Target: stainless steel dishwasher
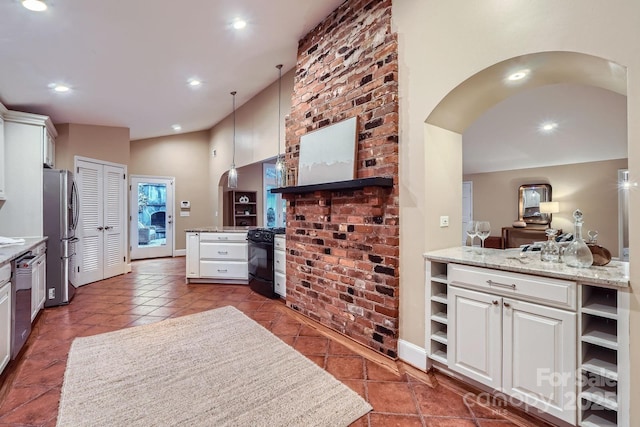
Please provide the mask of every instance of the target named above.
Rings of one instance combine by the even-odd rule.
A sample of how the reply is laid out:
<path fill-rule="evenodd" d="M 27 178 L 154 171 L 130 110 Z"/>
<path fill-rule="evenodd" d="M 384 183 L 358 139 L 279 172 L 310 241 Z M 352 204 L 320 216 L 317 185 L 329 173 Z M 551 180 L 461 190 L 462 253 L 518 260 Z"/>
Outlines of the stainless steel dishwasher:
<path fill-rule="evenodd" d="M 31 331 L 32 290 L 32 271 L 38 259 L 30 252 L 17 259 L 13 264 L 12 300 L 11 357 L 12 361 L 16 358 L 26 341 Z"/>

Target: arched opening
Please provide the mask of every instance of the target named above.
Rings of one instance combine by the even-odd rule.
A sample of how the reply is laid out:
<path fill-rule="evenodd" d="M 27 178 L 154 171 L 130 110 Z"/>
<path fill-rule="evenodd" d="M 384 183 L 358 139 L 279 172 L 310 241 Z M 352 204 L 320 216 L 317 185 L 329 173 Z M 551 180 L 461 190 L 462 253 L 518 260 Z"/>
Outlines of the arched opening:
<path fill-rule="evenodd" d="M 438 196 L 439 204 L 444 201 L 447 211 L 451 213 L 451 233 L 430 233 L 429 238 L 433 237 L 434 247 L 459 246 L 462 233 L 462 183 L 465 172 L 462 162 L 466 133 L 476 121 L 489 111 L 517 97 L 522 97 L 524 93 L 559 88 L 591 88 L 591 92 L 609 93 L 621 100 L 626 111 L 626 68 L 605 59 L 573 52 L 542 52 L 512 58 L 489 67 L 477 73 L 453 89 L 436 107 L 425 122 L 425 160 L 427 172 L 425 186 L 428 196 Z M 624 123 L 624 138 L 621 157 L 627 158 L 626 137 L 626 113 L 620 118 Z M 570 226 L 570 212 L 564 212 L 562 226 Z M 501 223 L 495 225 L 499 232 L 500 227 L 511 225 L 513 217 L 508 221 L 502 218 Z M 572 201 L 573 195 L 560 192 L 557 197 L 563 198 L 565 202 Z M 610 240 L 617 255 L 617 233 L 613 232 Z M 615 178 L 609 189 L 613 197 L 618 197 Z M 515 72 L 522 72 L 525 77 L 515 80 L 509 79 Z M 610 207 L 614 211 L 612 216 L 615 223 L 617 216 L 617 203 Z M 445 194 L 442 188 L 444 182 L 450 183 Z M 511 174 L 501 178 L 515 181 Z M 516 198 L 516 189 L 508 196 Z M 572 209 L 571 203 L 566 203 L 566 210 Z M 553 158 L 553 151 L 546 153 Z M 534 182 L 521 182 L 527 185 Z M 493 188 L 494 193 L 500 192 Z"/>

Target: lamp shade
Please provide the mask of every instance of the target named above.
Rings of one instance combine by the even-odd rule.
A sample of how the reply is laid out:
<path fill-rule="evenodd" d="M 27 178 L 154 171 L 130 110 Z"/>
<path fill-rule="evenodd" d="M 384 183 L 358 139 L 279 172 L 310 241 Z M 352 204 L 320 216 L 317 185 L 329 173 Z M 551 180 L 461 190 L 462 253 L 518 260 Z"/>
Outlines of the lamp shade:
<path fill-rule="evenodd" d="M 539 206 L 540 210 L 540 213 L 547 214 L 551 214 L 560 212 L 559 206 L 559 202 L 541 202 Z"/>

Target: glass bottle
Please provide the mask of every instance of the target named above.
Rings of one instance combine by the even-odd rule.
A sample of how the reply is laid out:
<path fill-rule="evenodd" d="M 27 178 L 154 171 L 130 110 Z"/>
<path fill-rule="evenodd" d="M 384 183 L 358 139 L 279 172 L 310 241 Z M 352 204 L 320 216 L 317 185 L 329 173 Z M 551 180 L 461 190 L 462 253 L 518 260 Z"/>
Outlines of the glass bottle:
<path fill-rule="evenodd" d="M 574 238 L 567 247 L 564 253 L 564 261 L 569 266 L 583 268 L 590 267 L 593 262 L 593 257 L 589 248 L 582 237 L 583 213 L 577 208 L 573 215 L 575 221 Z"/>
<path fill-rule="evenodd" d="M 541 251 L 541 260 L 545 262 L 559 262 L 560 258 L 560 246 L 556 243 L 555 238 L 557 230 L 550 228 L 544 231 L 548 239 L 543 245 Z"/>

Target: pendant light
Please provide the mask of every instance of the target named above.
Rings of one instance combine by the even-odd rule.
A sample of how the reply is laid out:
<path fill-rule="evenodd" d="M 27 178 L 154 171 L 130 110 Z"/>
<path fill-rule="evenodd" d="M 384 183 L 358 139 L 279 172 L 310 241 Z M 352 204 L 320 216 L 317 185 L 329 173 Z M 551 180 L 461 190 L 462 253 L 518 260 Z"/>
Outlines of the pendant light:
<path fill-rule="evenodd" d="M 237 170 L 235 166 L 235 155 L 236 125 L 235 102 L 236 91 L 232 91 L 231 94 L 233 97 L 233 147 L 232 162 L 231 167 L 228 173 L 228 188 L 237 188 L 238 179 L 238 175 Z"/>
<path fill-rule="evenodd" d="M 278 122 L 277 120 L 278 128 L 278 153 L 275 167 L 276 169 L 276 187 L 286 187 L 286 164 L 284 160 L 284 154 L 281 154 L 280 148 L 281 136 L 280 130 L 281 128 L 281 87 L 282 69 L 283 65 L 281 64 L 275 66 L 279 70 L 278 91 Z"/>

